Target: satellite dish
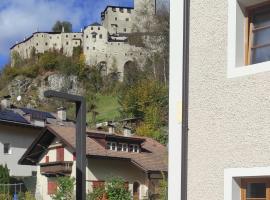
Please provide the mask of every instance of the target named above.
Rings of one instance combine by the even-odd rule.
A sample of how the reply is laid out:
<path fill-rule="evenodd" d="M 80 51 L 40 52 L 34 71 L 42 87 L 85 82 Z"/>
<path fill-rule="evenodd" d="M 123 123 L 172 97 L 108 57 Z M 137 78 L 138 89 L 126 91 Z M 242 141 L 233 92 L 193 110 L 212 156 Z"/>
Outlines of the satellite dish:
<path fill-rule="evenodd" d="M 22 97 L 20 96 L 18 96 L 17 99 L 17 101 L 21 101 Z"/>

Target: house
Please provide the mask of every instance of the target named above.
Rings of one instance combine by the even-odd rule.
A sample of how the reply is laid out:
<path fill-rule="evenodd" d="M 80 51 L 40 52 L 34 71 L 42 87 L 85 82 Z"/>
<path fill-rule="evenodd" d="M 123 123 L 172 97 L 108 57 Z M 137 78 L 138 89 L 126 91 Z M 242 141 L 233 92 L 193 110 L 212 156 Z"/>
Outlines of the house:
<path fill-rule="evenodd" d="M 183 49 L 181 49 L 183 30 L 183 0 L 171 0 L 171 43 L 172 47 L 171 57 L 170 114 L 170 129 L 169 188 L 169 199 L 196 200 L 200 199 L 207 200 L 239 200 L 270 199 L 270 150 L 269 146 L 270 140 L 269 134 L 270 128 L 270 100 L 269 96 L 270 86 L 270 53 L 269 49 L 270 41 L 270 1 L 262 0 L 190 0 L 191 5 L 190 16 L 190 42 L 189 55 L 190 61 L 189 70 L 188 115 L 187 188 L 182 187 L 182 198 L 179 190 L 180 186 L 181 158 L 181 141 L 184 142 L 181 137 L 182 122 L 187 120 L 181 117 L 182 91 L 181 72 Z"/>
<path fill-rule="evenodd" d="M 40 131 L 44 128 L 46 124 L 74 124 L 68 121 L 64 117 L 65 109 L 59 109 L 57 114 L 54 114 L 33 109 L 25 108 L 18 108 L 10 104 L 10 98 L 11 97 L 7 96 L 2 98 L 0 102 L 0 165 L 6 165 L 10 171 L 10 175 L 16 177 L 26 177 L 35 176 L 37 170 L 35 166 L 24 166 L 18 165 L 18 161 L 37 136 L 39 135 Z"/>
<path fill-rule="evenodd" d="M 87 192 L 91 192 L 94 188 L 104 184 L 104 181 L 111 177 L 117 176 L 122 178 L 126 181 L 131 192 L 134 198 L 140 199 L 144 199 L 150 196 L 154 197 L 158 195 L 159 183 L 167 173 L 167 161 L 166 157 L 167 151 L 164 146 L 152 139 L 143 137 L 130 137 L 99 131 L 88 130 L 86 136 L 87 137 L 86 144 L 87 165 L 86 172 Z M 76 165 L 75 140 L 75 128 L 71 126 L 48 125 L 41 133 L 31 145 L 19 161 L 19 164 L 34 166 L 38 166 L 37 175 L 36 198 L 49 200 L 56 189 L 56 177 L 61 176 L 68 176 L 75 177 Z"/>

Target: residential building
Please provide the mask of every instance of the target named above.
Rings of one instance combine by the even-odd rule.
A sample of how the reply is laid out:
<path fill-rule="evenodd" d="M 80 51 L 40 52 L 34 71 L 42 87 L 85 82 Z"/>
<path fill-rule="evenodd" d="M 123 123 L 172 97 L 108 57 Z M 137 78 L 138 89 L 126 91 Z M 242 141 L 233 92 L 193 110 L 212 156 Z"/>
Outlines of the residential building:
<path fill-rule="evenodd" d="M 270 199 L 269 191 L 270 163 L 269 133 L 270 127 L 270 101 L 268 93 L 270 86 L 269 80 L 270 74 L 270 53 L 269 48 L 270 6 L 269 1 L 261 0 L 213 0 L 207 1 L 191 0 L 190 31 L 190 39 L 189 98 L 188 152 L 187 200 L 239 200 Z M 169 170 L 170 175 L 169 190 L 169 200 L 180 199 L 180 192 L 181 146 L 181 104 L 182 100 L 180 95 L 176 97 L 175 93 L 181 93 L 181 72 L 183 50 L 181 49 L 183 30 L 183 1 L 172 1 L 171 8 L 172 21 L 171 46 L 171 81 L 170 147 L 171 156 L 169 160 L 172 166 Z"/>
<path fill-rule="evenodd" d="M 55 50 L 61 52 L 68 56 L 72 56 L 74 47 L 82 47 L 85 60 L 87 65 L 101 65 L 105 73 L 109 73 L 111 69 L 116 67 L 123 79 L 124 68 L 128 66 L 130 62 L 136 61 L 140 66 L 146 60 L 146 51 L 142 48 L 128 43 L 128 35 L 134 32 L 134 24 L 138 23 L 137 15 L 139 14 L 141 9 L 145 9 L 144 6 L 145 2 L 140 0 L 135 0 L 134 3 L 135 7 L 107 6 L 101 14 L 101 23 L 96 22 L 88 26 L 86 26 L 79 32 L 65 33 L 63 28 L 62 32 L 44 32 L 38 31 L 33 33 L 30 37 L 24 38 L 24 40 L 15 44 L 10 49 L 12 67 L 14 64 L 14 53 L 18 53 L 22 59 L 29 59 L 33 53 L 42 53 Z M 152 7 L 149 13 L 150 17 L 155 15 L 155 0 L 147 0 Z"/>
<path fill-rule="evenodd" d="M 91 192 L 95 188 L 104 185 L 104 181 L 112 177 L 120 177 L 124 179 L 134 199 L 146 199 L 149 197 L 154 198 L 158 196 L 159 191 L 160 181 L 167 176 L 167 152 L 166 147 L 152 139 L 144 137 L 126 136 L 105 132 L 93 130 L 88 130 L 86 136 L 86 145 L 87 165 L 86 170 L 87 192 Z M 51 195 L 55 192 L 57 187 L 56 178 L 60 176 L 76 177 L 75 127 L 69 127 L 68 126 L 48 125 L 30 146 L 19 162 L 21 165 L 33 165 L 38 167 L 37 174 L 36 198 L 42 200 L 47 200 L 51 199 Z"/>

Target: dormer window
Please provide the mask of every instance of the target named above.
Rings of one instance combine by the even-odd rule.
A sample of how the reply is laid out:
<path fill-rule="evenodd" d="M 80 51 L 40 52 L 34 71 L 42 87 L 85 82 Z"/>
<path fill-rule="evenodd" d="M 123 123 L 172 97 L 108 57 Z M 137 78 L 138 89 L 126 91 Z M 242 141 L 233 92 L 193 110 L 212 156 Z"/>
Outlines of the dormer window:
<path fill-rule="evenodd" d="M 130 13 L 131 13 L 131 9 L 127 9 L 127 12 Z"/>
<path fill-rule="evenodd" d="M 114 151 L 117 151 L 117 143 L 115 142 L 107 142 L 107 149 Z"/>
<path fill-rule="evenodd" d="M 131 144 L 130 146 L 129 144 L 129 152 L 139 153 L 140 152 L 140 148 L 139 145 L 135 144 Z"/>
<path fill-rule="evenodd" d="M 118 147 L 118 151 L 128 152 L 128 144 L 124 143 L 119 143 Z"/>
<path fill-rule="evenodd" d="M 119 9 L 122 14 L 124 12 L 123 8 L 121 8 Z"/>
<path fill-rule="evenodd" d="M 112 8 L 112 11 L 115 12 L 116 12 L 116 8 Z"/>

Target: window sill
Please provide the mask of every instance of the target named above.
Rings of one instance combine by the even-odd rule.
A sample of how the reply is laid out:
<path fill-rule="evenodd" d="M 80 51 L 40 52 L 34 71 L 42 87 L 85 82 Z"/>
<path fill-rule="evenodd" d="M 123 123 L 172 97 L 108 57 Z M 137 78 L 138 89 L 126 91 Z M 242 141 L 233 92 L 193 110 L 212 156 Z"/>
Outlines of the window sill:
<path fill-rule="evenodd" d="M 229 66 L 228 69 L 227 74 L 227 78 L 232 78 L 245 76 L 257 74 L 258 73 L 270 71 L 270 61 L 266 61 L 268 62 L 264 62 L 256 64 L 246 66 L 238 67 L 232 66 L 234 67 Z"/>

